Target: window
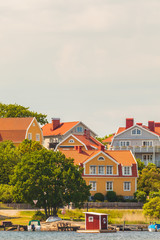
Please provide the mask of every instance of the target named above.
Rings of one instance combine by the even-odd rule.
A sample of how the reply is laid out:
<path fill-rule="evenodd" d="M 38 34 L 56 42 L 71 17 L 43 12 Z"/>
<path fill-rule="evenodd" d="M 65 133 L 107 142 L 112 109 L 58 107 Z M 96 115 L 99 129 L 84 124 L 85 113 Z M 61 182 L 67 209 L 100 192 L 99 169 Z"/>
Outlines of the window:
<path fill-rule="evenodd" d="M 127 166 L 123 167 L 123 175 L 131 175 L 131 167 L 130 166 Z"/>
<path fill-rule="evenodd" d="M 110 182 L 106 182 L 106 190 L 109 191 L 113 191 L 113 182 L 109 181 Z"/>
<path fill-rule="evenodd" d="M 90 166 L 90 174 L 96 174 L 96 166 Z"/>
<path fill-rule="evenodd" d="M 79 132 L 83 132 L 83 127 L 77 127 L 76 131 Z"/>
<path fill-rule="evenodd" d="M 151 141 L 143 141 L 142 144 L 142 146 L 152 146 L 153 144 L 153 142 Z"/>
<path fill-rule="evenodd" d="M 106 171 L 107 175 L 112 175 L 113 173 L 113 166 L 107 166 L 107 167 Z"/>
<path fill-rule="evenodd" d="M 121 141 L 120 144 L 120 146 L 130 146 L 130 141 Z"/>
<path fill-rule="evenodd" d="M 69 143 L 74 143 L 74 141 L 75 140 L 71 139 L 70 138 Z"/>
<path fill-rule="evenodd" d="M 28 139 L 31 140 L 32 140 L 32 133 L 28 133 Z"/>
<path fill-rule="evenodd" d="M 104 166 L 98 166 L 98 174 L 102 175 L 101 174 L 103 175 L 104 173 L 104 168 L 105 170 Z"/>
<path fill-rule="evenodd" d="M 145 161 L 148 161 L 152 162 L 153 156 L 152 154 L 144 154 L 142 155 L 142 159 L 145 163 Z"/>
<path fill-rule="evenodd" d="M 40 141 L 40 134 L 36 134 L 36 141 Z"/>
<path fill-rule="evenodd" d="M 98 159 L 100 162 L 101 160 L 104 161 L 104 157 L 100 156 Z"/>
<path fill-rule="evenodd" d="M 91 189 L 89 190 L 93 191 L 96 191 L 96 181 L 90 181 L 89 184 L 91 185 Z"/>
<path fill-rule="evenodd" d="M 33 123 L 33 126 L 35 126 L 35 123 Z"/>
<path fill-rule="evenodd" d="M 133 134 L 131 135 L 141 135 L 141 130 L 137 128 L 133 129 L 131 133 Z"/>
<path fill-rule="evenodd" d="M 131 189 L 131 183 L 129 182 L 124 182 L 124 191 L 130 191 Z"/>
<path fill-rule="evenodd" d="M 93 217 L 89 217 L 88 220 L 89 222 L 93 222 Z"/>

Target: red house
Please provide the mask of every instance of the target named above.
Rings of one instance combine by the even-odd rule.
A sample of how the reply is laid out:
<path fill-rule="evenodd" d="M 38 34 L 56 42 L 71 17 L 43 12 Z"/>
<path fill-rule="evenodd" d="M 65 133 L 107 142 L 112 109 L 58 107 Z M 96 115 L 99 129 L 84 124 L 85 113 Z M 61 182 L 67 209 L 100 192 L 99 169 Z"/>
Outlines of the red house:
<path fill-rule="evenodd" d="M 85 229 L 88 230 L 107 230 L 108 226 L 108 214 L 101 213 L 89 212 L 85 212 Z"/>

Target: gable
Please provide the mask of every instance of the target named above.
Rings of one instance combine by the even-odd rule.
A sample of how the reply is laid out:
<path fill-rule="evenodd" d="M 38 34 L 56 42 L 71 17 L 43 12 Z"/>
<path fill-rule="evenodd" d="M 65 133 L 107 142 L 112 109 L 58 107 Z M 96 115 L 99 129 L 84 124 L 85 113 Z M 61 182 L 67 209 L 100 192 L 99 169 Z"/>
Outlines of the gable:
<path fill-rule="evenodd" d="M 144 128 L 137 125 L 135 125 L 131 127 L 120 133 L 115 136 L 114 135 L 113 142 L 114 140 L 125 139 L 157 139 L 160 137 L 157 134 L 153 133 L 150 131 Z M 141 134 L 133 134 L 132 131 L 137 129 L 141 131 Z"/>

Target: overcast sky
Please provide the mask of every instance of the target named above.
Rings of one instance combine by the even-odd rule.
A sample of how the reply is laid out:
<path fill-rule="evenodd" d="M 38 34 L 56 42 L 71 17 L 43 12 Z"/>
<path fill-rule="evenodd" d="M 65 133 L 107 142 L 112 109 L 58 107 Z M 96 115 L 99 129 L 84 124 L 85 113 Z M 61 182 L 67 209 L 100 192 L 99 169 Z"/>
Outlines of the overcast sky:
<path fill-rule="evenodd" d="M 115 132 L 118 126 L 124 126 L 126 117 L 134 117 L 135 121 L 146 123 L 150 120 L 160 121 L 160 0 L 154 0 L 33 0 L 0 0 L 0 76 L 1 80 L 0 89 L 0 102 L 7 104 L 16 103 L 30 108 L 31 110 L 47 114 L 49 122 L 52 117 L 60 117 L 62 121 L 75 121 L 79 120 L 83 122 L 100 136 Z"/>

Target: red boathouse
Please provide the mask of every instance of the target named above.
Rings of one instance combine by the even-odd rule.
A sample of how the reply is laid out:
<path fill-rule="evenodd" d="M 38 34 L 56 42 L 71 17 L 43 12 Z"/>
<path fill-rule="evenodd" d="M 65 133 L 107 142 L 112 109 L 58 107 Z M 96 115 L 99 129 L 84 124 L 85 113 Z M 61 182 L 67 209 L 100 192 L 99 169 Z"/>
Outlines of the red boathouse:
<path fill-rule="evenodd" d="M 101 213 L 89 212 L 85 212 L 85 229 L 88 230 L 104 230 L 108 229 L 108 214 Z"/>

